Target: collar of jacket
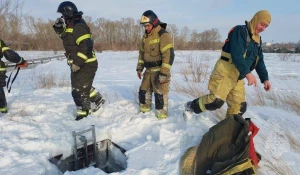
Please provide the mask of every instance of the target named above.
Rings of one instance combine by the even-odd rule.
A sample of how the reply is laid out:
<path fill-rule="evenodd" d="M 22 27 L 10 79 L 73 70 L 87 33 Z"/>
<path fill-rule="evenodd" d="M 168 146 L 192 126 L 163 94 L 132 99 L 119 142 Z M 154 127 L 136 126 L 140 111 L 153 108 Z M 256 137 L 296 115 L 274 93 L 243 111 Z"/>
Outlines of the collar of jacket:
<path fill-rule="evenodd" d="M 153 29 L 149 34 L 145 33 L 145 37 L 146 37 L 156 34 L 154 33 L 158 33 L 161 29 L 161 26 L 159 25 Z"/>
<path fill-rule="evenodd" d="M 254 34 L 253 29 L 254 31 L 253 25 L 252 27 L 248 21 L 245 21 L 246 26 L 248 31 L 248 35 L 249 34 L 251 39 L 255 41 L 256 43 L 260 44 L 260 35 L 259 34 L 257 35 Z"/>

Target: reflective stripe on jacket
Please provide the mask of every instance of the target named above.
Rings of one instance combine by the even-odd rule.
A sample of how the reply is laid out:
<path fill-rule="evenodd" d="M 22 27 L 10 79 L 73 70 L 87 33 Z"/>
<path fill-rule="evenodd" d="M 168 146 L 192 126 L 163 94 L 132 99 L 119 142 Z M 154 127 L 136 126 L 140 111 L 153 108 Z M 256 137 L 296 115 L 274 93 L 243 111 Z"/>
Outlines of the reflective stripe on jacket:
<path fill-rule="evenodd" d="M 69 58 L 73 60 L 73 64 L 80 66 L 84 65 L 86 63 L 92 63 L 97 61 L 95 54 L 93 50 L 93 45 L 92 36 L 89 28 L 83 19 L 80 18 L 73 21 L 72 25 L 67 27 L 63 32 L 59 35 L 63 41 L 63 44 L 67 54 Z"/>
<path fill-rule="evenodd" d="M 3 56 L 9 61 L 17 64 L 18 64 L 22 62 L 23 60 L 23 58 L 17 53 L 11 49 L 5 44 L 3 40 L 0 39 L 0 61 Z M 1 66 L 1 70 L 5 69 L 5 66 Z"/>

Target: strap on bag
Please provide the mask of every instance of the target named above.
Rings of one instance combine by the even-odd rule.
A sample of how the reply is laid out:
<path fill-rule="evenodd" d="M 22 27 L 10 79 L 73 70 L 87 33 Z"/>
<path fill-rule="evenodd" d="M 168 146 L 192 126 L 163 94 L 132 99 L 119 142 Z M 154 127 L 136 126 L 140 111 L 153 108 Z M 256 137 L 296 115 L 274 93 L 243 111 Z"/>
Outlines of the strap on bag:
<path fill-rule="evenodd" d="M 16 78 L 19 72 L 20 68 L 21 67 L 17 67 L 17 64 L 12 72 L 11 72 L 7 82 L 7 87 L 8 93 L 10 93 L 12 85 Z M 9 87 L 9 85 L 12 74 L 17 68 L 17 71 L 13 78 L 11 83 Z"/>

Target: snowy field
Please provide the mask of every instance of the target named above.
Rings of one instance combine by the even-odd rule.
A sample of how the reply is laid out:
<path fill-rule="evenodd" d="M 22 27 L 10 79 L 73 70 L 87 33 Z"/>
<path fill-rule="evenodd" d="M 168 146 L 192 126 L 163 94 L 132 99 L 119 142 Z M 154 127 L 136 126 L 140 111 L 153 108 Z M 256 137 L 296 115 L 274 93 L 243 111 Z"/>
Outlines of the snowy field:
<path fill-rule="evenodd" d="M 194 114 L 190 120 L 185 122 L 182 116 L 184 103 L 195 98 L 176 91 L 172 85 L 175 81 L 182 84 L 186 83 L 179 71 L 187 57 L 195 57 L 209 62 L 211 69 L 220 55 L 220 51 L 176 51 L 175 61 L 172 70 L 172 82 L 169 97 L 169 117 L 165 120 L 159 120 L 155 117 L 154 110 L 150 113 L 140 114 L 138 108 L 137 99 L 138 89 L 141 82 L 136 75 L 136 67 L 138 52 L 106 52 L 96 54 L 100 65 L 93 85 L 103 94 L 107 102 L 104 107 L 83 120 L 74 121 L 75 107 L 71 95 L 70 80 L 69 76 L 70 72 L 65 60 L 54 60 L 48 63 L 42 64 L 30 69 L 22 69 L 13 85 L 11 93 L 6 93 L 9 111 L 6 115 L 0 114 L 0 175 L 54 175 L 59 174 L 57 167 L 50 163 L 48 159 L 63 152 L 65 157 L 71 155 L 73 142 L 72 131 L 81 131 L 95 124 L 97 141 L 108 138 L 127 150 L 128 166 L 126 170 L 113 175 L 179 175 L 180 158 L 188 148 L 199 143 L 203 135 L 207 132 L 209 128 L 218 122 L 214 113 L 206 112 L 199 115 Z M 243 116 L 251 119 L 260 129 L 255 139 L 255 145 L 258 152 L 263 156 L 259 166 L 259 174 L 268 175 L 284 174 L 289 175 L 300 174 L 300 116 L 296 111 L 272 107 L 255 106 L 251 105 Z M 287 92 L 296 93 L 295 97 L 299 97 L 300 77 L 300 56 L 292 61 L 281 61 L 276 54 L 265 54 L 265 62 L 270 75 L 270 79 L 273 86 L 272 93 L 277 94 L 283 94 Z M 107 174 L 99 169 L 91 167 L 86 169 L 73 172 L 66 172 L 65 175 L 102 175 Z M 23 57 L 41 57 L 52 56 L 55 52 L 19 52 Z M 51 88 L 42 88 L 42 80 L 52 76 L 56 81 L 57 85 Z M 256 93 L 255 86 L 246 87 L 248 97 Z M 207 81 L 197 84 L 200 88 L 207 89 Z M 225 104 L 222 109 L 227 109 Z"/>

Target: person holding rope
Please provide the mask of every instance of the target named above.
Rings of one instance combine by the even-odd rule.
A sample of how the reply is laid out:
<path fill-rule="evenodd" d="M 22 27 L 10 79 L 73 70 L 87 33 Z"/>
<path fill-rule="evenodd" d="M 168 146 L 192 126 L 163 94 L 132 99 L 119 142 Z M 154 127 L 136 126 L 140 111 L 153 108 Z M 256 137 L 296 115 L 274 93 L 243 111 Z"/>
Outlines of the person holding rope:
<path fill-rule="evenodd" d="M 7 113 L 8 109 L 7 108 L 7 103 L 3 87 L 7 86 L 6 85 L 6 77 L 7 79 L 6 72 L 6 68 L 5 64 L 2 60 L 3 56 L 9 61 L 17 64 L 16 65 L 16 66 L 18 69 L 22 67 L 28 67 L 28 65 L 27 61 L 17 53 L 11 49 L 5 44 L 3 40 L 0 39 L 0 112 L 3 113 Z"/>

